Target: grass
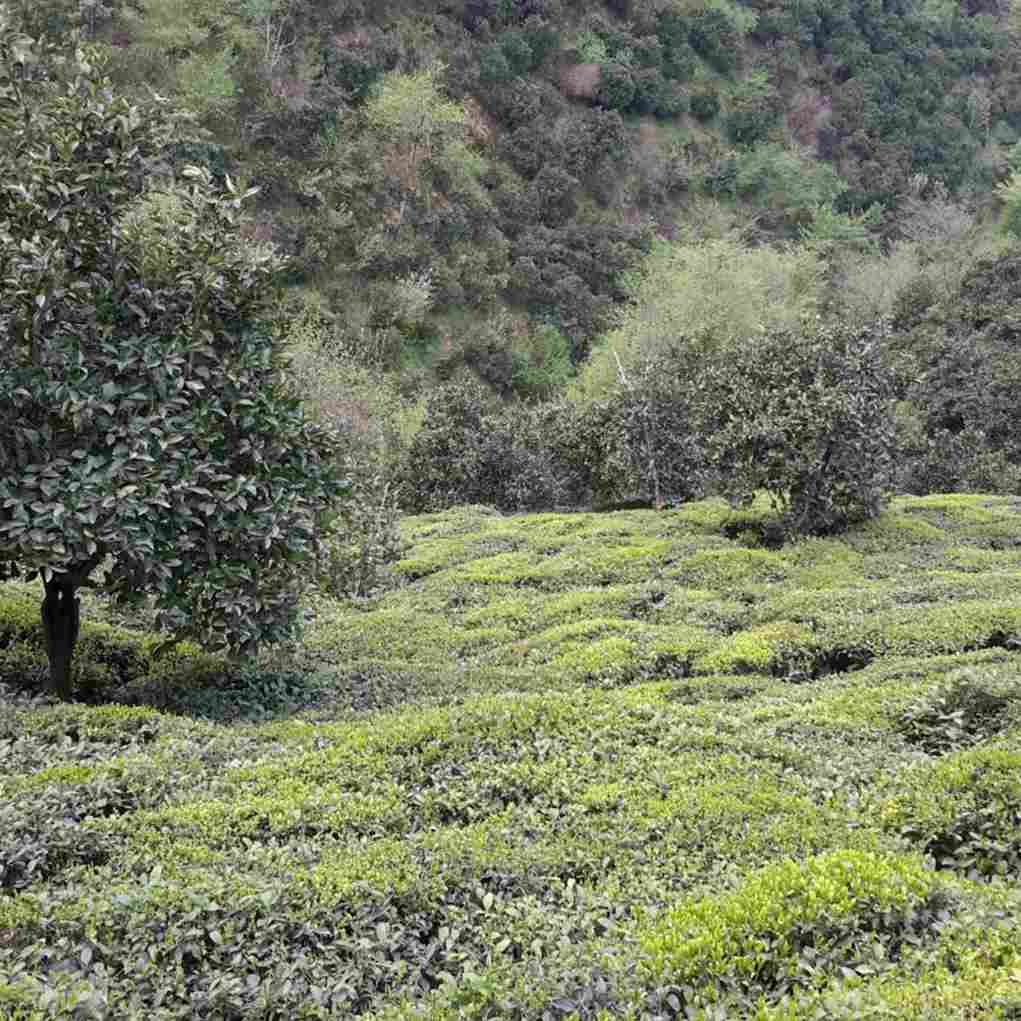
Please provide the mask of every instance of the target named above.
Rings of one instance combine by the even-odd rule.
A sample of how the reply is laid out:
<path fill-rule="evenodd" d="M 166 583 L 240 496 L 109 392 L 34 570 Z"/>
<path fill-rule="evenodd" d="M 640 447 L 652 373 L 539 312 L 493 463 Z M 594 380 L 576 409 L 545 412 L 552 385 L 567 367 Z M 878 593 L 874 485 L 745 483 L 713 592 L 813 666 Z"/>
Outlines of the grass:
<path fill-rule="evenodd" d="M 0 707 L 0 1020 L 169 1018 L 566 1019 L 740 1018 L 797 1021 L 819 1018 L 1007 1019 L 1021 1012 L 1021 932 L 1015 888 L 1021 869 L 1021 501 L 1005 497 L 951 496 L 901 499 L 878 521 L 845 535 L 763 550 L 752 545 L 765 505 L 735 515 L 713 502 L 666 511 L 505 517 L 477 507 L 407 520 L 408 551 L 389 594 L 359 604 L 313 599 L 304 643 L 241 671 L 186 646 L 157 662 L 154 639 L 96 601 L 87 607 L 80 680 L 97 704 L 53 705 L 24 691 L 42 663 L 31 591 L 13 584 L 0 591 L 0 668 L 9 687 Z"/>

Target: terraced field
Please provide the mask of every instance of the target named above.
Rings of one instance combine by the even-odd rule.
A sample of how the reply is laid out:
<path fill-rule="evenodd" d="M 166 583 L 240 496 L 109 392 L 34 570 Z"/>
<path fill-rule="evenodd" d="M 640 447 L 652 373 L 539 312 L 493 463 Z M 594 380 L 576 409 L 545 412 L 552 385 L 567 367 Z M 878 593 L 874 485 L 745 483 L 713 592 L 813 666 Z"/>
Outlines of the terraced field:
<path fill-rule="evenodd" d="M 1021 499 L 956 496 L 901 499 L 878 521 L 842 537 L 764 548 L 765 505 L 738 514 L 711 502 L 666 511 L 505 517 L 479 507 L 410 519 L 394 591 L 365 603 L 312 602 L 304 644 L 240 674 L 188 647 L 157 661 L 154 637 L 130 629 L 99 603 L 83 636 L 82 687 L 107 705 L 48 705 L 24 692 L 42 666 L 34 609 L 22 587 L 6 587 L 0 605 L 0 903 L 0 1019 L 365 1019 L 371 1021 L 494 1019 L 1010 1019 L 1021 1015 Z"/>

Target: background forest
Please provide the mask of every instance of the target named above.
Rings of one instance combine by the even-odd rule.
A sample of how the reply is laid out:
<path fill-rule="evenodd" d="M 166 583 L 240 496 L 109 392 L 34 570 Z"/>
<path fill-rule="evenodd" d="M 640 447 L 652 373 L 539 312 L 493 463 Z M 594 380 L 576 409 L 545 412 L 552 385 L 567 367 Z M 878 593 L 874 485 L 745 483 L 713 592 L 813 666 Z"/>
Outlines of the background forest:
<path fill-rule="evenodd" d="M 27 31 L 61 38 L 76 30 L 106 51 L 115 88 L 146 102 L 155 94 L 195 113 L 189 140 L 173 150 L 177 168 L 196 163 L 261 191 L 246 231 L 287 254 L 286 299 L 277 313 L 309 404 L 349 436 L 353 473 L 376 517 L 473 501 L 514 509 L 684 499 L 722 488 L 701 435 L 720 433 L 723 423 L 699 418 L 689 383 L 712 362 L 724 367 L 757 336 L 809 335 L 830 349 L 829 321 L 873 331 L 893 409 L 897 470 L 888 481 L 901 492 L 1020 489 L 1021 424 L 1015 404 L 1021 265 L 1011 246 L 1021 227 L 1021 9 L 1002 0 L 613 0 L 454 0 L 450 2 L 271 0 L 43 0 L 19 11 Z M 151 202 L 138 216 L 166 225 L 173 213 Z M 728 411 L 745 422 L 762 405 Z"/>

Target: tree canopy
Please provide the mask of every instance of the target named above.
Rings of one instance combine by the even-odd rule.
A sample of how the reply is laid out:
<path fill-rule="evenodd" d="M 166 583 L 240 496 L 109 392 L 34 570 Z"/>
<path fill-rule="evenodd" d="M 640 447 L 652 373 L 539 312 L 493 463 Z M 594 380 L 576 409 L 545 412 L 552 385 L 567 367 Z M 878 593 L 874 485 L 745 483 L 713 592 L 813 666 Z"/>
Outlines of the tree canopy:
<path fill-rule="evenodd" d="M 159 101 L 142 108 L 114 94 L 98 52 L 86 46 L 66 51 L 19 34 L 0 9 L 0 216 L 0 576 L 41 577 L 45 590 L 43 619 L 50 656 L 52 688 L 64 699 L 71 696 L 71 658 L 78 626 L 78 588 L 95 585 L 126 601 L 152 596 L 161 625 L 176 636 L 188 635 L 211 647 L 241 650 L 282 638 L 296 626 L 296 595 L 313 566 L 336 501 L 344 492 L 333 434 L 307 422 L 288 384 L 278 338 L 266 320 L 282 261 L 272 247 L 246 239 L 243 204 L 253 193 L 227 180 L 220 190 L 207 170 L 188 168 L 176 176 L 166 170 L 168 146 L 180 137 L 180 119 Z"/>

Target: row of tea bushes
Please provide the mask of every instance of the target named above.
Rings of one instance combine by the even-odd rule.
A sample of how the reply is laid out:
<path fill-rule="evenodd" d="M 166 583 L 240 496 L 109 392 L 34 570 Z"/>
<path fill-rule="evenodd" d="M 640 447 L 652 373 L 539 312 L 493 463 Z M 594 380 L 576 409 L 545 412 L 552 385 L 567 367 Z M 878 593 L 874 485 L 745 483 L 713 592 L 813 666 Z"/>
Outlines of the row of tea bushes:
<path fill-rule="evenodd" d="M 310 680 L 279 719 L 244 722 L 200 705 L 189 716 L 137 705 L 53 705 L 9 687 L 0 701 L 0 1020 L 22 1021 L 364 1018 L 368 1021 L 677 1021 L 680 1017 L 802 1021 L 833 1017 L 957 1021 L 1011 1017 L 1021 944 L 1016 880 L 1021 873 L 1021 670 L 1011 636 L 1018 569 L 1012 500 L 957 497 L 900 501 L 884 518 L 847 536 L 770 549 L 746 546 L 759 506 L 737 521 L 722 504 L 693 505 L 676 511 L 508 518 L 475 508 L 406 521 L 409 550 L 402 587 L 366 602 L 311 601 L 308 641 L 278 668 Z M 95 625 L 109 639 L 146 649 L 152 638 L 101 617 Z M 864 648 L 870 655 L 821 669 L 819 654 Z M 33 613 L 23 611 L 23 645 L 38 649 Z M 137 680 L 106 689 L 138 700 Z M 220 706 L 248 695 L 224 682 Z"/>
<path fill-rule="evenodd" d="M 619 690 L 467 697 L 461 702 L 333 723 L 284 722 L 229 728 L 135 708 L 5 707 L 0 742 L 4 765 L 0 969 L 24 1003 L 46 991 L 85 996 L 99 1017 L 337 1017 L 409 1003 L 478 1006 L 480 1017 L 542 1018 L 553 1002 L 606 1002 L 651 1018 L 674 997 L 694 1006 L 828 987 L 852 965 L 885 974 L 911 951 L 925 964 L 982 896 L 953 877 L 968 869 L 934 873 L 912 854 L 931 854 L 932 837 L 983 802 L 1018 812 L 1016 726 L 974 749 L 933 760 L 903 736 L 904 710 L 965 672 L 976 684 L 1007 693 L 1010 653 L 992 650 L 939 660 L 905 660 L 803 685 L 735 678 L 654 682 Z M 711 946 L 690 933 L 709 917 L 721 920 Z M 64 1008 L 37 1016 L 77 1017 Z"/>

